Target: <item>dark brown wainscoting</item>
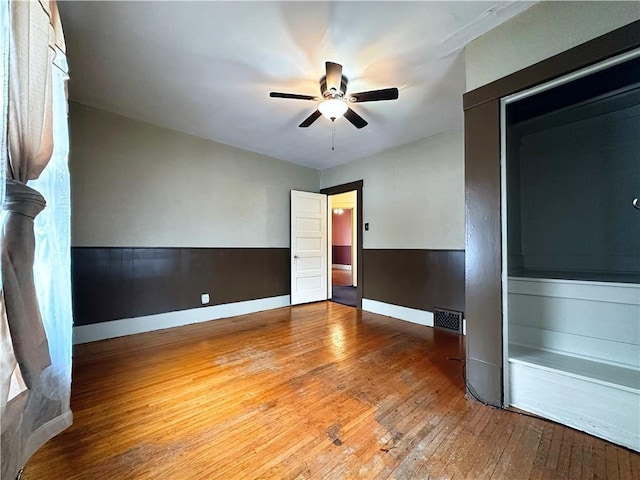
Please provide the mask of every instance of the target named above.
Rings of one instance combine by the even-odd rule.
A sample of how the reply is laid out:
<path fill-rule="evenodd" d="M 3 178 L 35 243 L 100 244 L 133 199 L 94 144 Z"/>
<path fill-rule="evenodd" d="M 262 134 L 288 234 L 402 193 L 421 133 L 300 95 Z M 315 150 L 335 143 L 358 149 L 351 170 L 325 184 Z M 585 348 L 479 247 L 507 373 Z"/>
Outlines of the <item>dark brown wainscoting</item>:
<path fill-rule="evenodd" d="M 209 306 L 290 294 L 289 248 L 137 248 L 115 247 L 73 247 L 72 252 L 72 273 L 75 326 L 201 307 L 201 293 L 207 293 L 211 296 Z"/>
<path fill-rule="evenodd" d="M 352 261 L 352 257 L 351 252 L 353 247 L 349 245 L 344 246 L 332 245 L 332 263 L 342 265 L 351 265 Z"/>
<path fill-rule="evenodd" d="M 364 274 L 366 281 L 364 293 L 365 298 L 401 306 L 430 311 L 437 307 L 454 310 L 464 311 L 465 305 L 464 275 L 465 271 L 465 252 L 461 250 L 392 249 L 364 249 Z"/>

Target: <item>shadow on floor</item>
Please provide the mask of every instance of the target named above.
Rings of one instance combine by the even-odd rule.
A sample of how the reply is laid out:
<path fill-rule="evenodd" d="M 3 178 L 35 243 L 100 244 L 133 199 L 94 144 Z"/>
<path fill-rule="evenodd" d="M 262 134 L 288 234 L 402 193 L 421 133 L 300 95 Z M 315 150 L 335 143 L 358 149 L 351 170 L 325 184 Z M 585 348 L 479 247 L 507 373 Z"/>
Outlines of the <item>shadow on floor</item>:
<path fill-rule="evenodd" d="M 345 305 L 356 307 L 356 286 L 332 286 L 332 301 Z"/>

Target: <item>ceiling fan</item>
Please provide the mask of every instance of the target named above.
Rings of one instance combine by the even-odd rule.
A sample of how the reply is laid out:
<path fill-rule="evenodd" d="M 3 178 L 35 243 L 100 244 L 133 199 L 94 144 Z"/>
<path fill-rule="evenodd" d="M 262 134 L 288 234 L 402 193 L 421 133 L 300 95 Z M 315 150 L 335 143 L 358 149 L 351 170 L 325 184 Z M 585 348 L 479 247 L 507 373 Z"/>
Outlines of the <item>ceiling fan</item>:
<path fill-rule="evenodd" d="M 319 101 L 317 109 L 298 126 L 302 128 L 308 127 L 322 115 L 333 121 L 343 116 L 358 129 L 365 127 L 369 123 L 350 108 L 347 102 L 358 103 L 398 99 L 399 94 L 397 88 L 389 88 L 346 95 L 348 80 L 342 73 L 342 65 L 331 62 L 325 62 L 326 73 L 320 80 L 320 97 L 308 95 L 276 92 L 270 92 L 270 97 L 303 100 Z"/>

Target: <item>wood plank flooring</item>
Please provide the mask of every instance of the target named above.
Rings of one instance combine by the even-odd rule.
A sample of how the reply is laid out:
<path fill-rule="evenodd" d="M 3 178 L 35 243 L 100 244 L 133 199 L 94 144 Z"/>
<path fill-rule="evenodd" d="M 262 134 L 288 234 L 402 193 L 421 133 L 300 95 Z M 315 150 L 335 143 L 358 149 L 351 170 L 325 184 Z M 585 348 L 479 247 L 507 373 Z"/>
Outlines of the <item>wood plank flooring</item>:
<path fill-rule="evenodd" d="M 24 480 L 199 479 L 466 479 L 640 478 L 640 455 L 582 433 L 538 419 L 487 407 L 464 396 L 461 362 L 446 359 L 465 355 L 461 337 L 329 302 L 322 302 L 77 346 L 75 350 L 72 394 L 73 426 L 42 448 L 26 466 Z"/>
<path fill-rule="evenodd" d="M 352 275 L 352 270 L 347 270 L 336 268 L 332 268 L 332 286 L 353 286 Z"/>

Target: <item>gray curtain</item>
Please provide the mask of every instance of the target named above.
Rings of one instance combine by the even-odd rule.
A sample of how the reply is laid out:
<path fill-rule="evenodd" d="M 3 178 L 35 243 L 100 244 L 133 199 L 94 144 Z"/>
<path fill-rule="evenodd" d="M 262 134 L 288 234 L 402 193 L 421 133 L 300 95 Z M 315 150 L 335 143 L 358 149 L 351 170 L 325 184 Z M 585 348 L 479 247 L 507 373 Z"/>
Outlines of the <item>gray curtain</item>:
<path fill-rule="evenodd" d="M 3 111 L 7 134 L 2 146 L 3 164 L 6 177 L 3 205 L 3 226 L 1 252 L 2 288 L 0 328 L 2 349 L 0 384 L 2 413 L 1 450 L 1 478 L 13 479 L 32 453 L 48 440 L 71 424 L 71 413 L 69 408 L 71 323 L 70 303 L 63 299 L 67 312 L 57 307 L 60 302 L 48 294 L 52 290 L 51 281 L 41 282 L 51 276 L 41 261 L 33 263 L 43 242 L 35 237 L 34 227 L 39 221 L 38 217 L 48 204 L 43 196 L 35 187 L 58 148 L 54 143 L 55 123 L 64 123 L 63 131 L 57 131 L 64 147 L 68 149 L 66 138 L 66 62 L 64 41 L 56 3 L 43 1 L 11 2 L 0 0 L 3 4 L 1 12 L 8 16 L 8 53 L 2 57 L 8 68 L 8 78 L 4 79 L 3 102 L 9 106 Z M 38 300 L 39 295 L 45 297 L 47 322 Z M 60 335 L 51 328 L 47 331 L 47 324 L 61 326 L 64 334 Z M 69 343 L 66 347 L 57 345 L 52 350 L 52 343 Z M 63 154 L 65 165 L 67 152 L 58 150 L 58 157 Z M 57 250 L 48 246 L 48 251 L 56 256 Z"/>

